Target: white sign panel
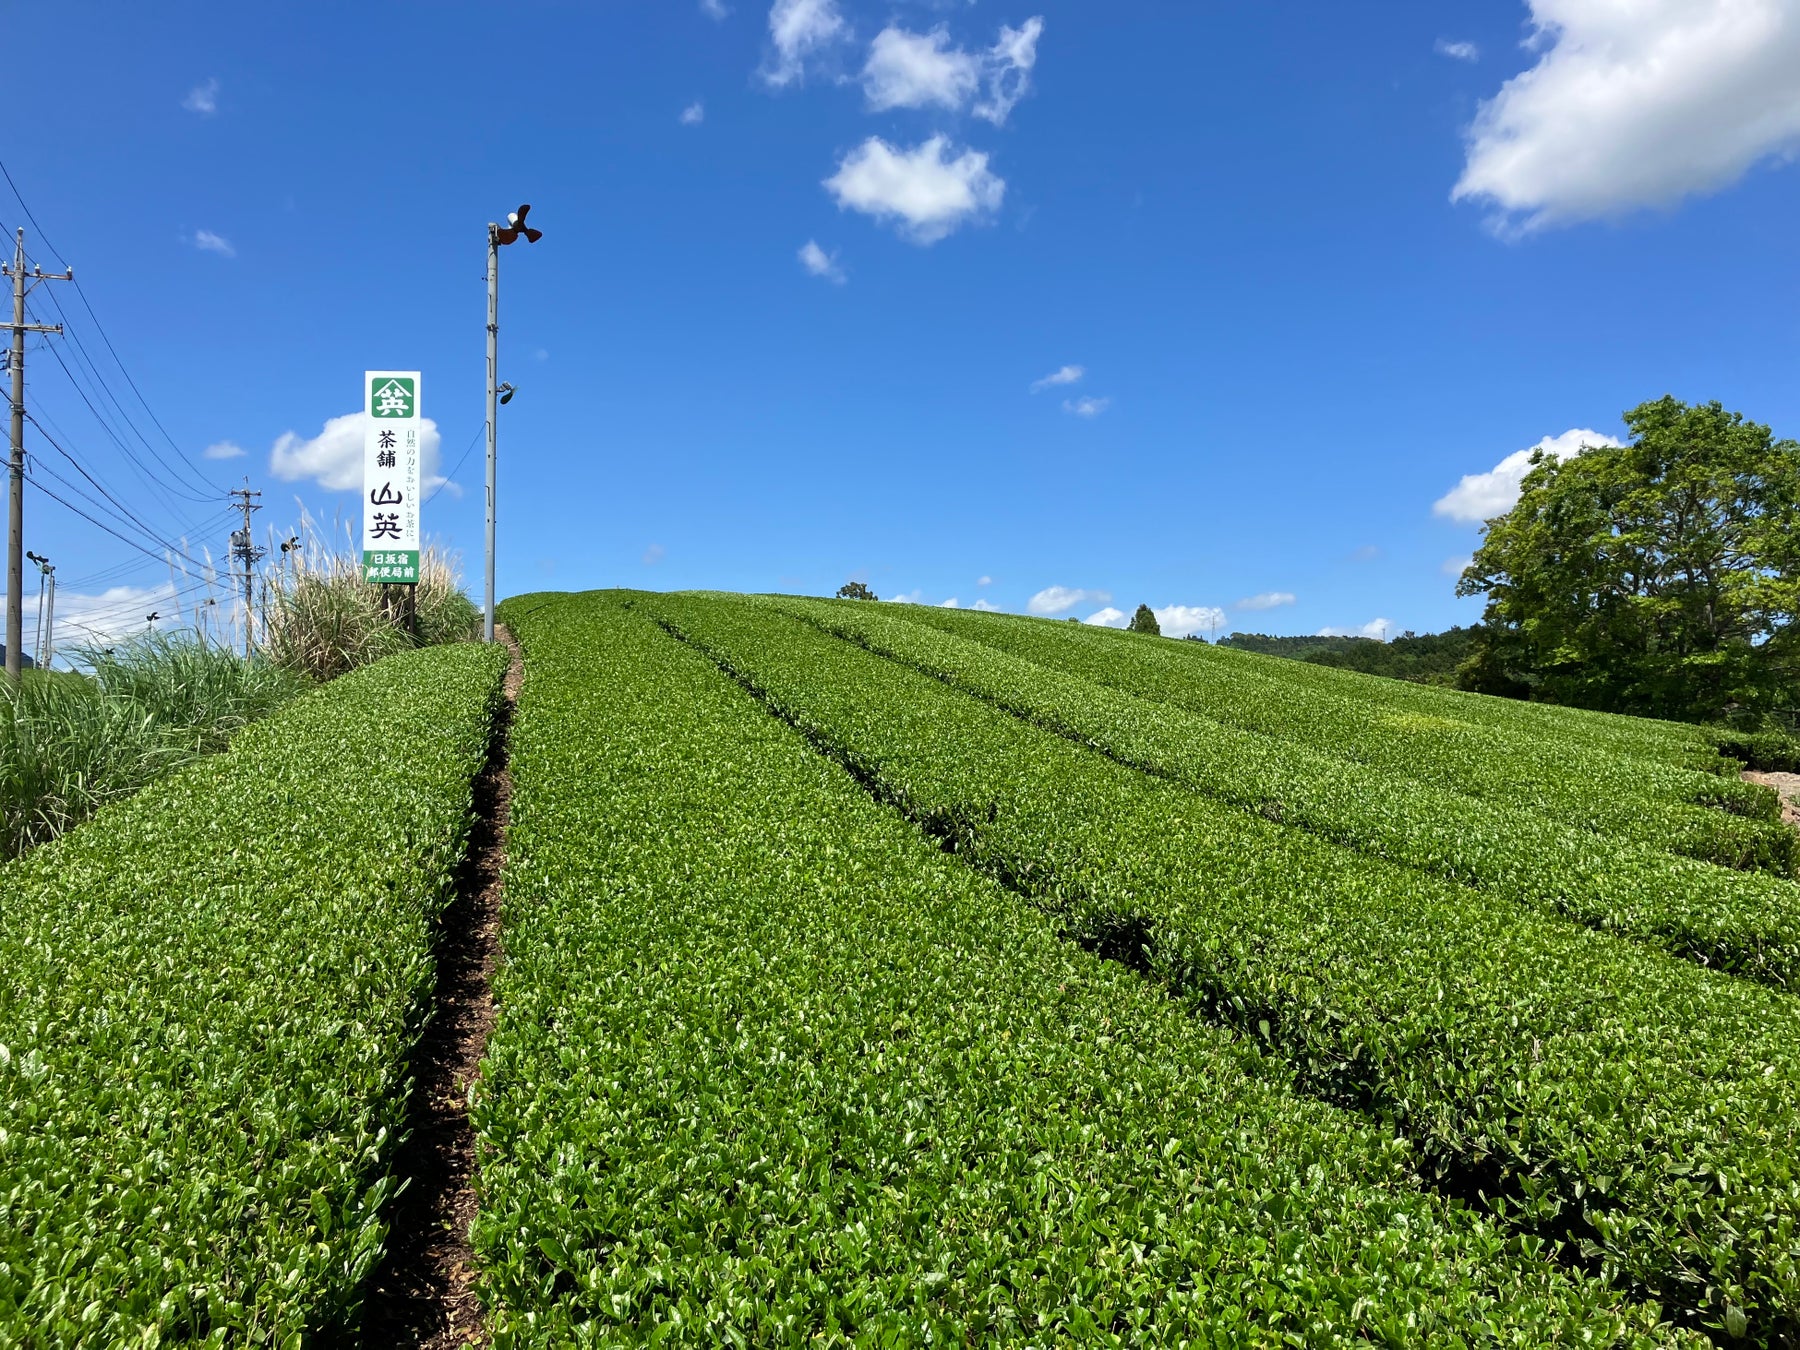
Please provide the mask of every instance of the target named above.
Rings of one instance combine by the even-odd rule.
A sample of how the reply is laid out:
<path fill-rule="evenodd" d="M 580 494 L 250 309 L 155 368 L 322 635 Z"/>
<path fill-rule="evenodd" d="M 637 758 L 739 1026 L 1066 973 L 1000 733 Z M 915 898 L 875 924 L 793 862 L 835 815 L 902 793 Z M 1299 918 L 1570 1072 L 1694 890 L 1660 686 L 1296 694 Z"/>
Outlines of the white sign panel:
<path fill-rule="evenodd" d="M 365 410 L 367 417 L 365 438 L 363 520 L 363 571 L 367 582 L 414 585 L 418 583 L 420 552 L 420 486 L 422 478 L 422 436 L 419 371 L 368 371 L 365 377 Z"/>

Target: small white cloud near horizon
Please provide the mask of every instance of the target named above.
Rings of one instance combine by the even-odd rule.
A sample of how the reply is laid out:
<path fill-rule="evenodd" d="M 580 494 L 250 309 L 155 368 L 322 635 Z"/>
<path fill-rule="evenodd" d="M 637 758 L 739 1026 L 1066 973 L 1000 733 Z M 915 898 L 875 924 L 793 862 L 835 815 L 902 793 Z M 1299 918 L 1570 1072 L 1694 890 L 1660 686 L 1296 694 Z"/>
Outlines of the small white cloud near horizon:
<path fill-rule="evenodd" d="M 236 257 L 236 250 L 229 240 L 213 231 L 205 229 L 196 229 L 191 237 L 190 241 L 194 247 L 200 250 L 214 253 L 227 258 Z"/>
<path fill-rule="evenodd" d="M 1432 505 L 1433 514 L 1461 524 L 1481 524 L 1511 509 L 1519 497 L 1523 478 L 1531 467 L 1529 461 L 1534 452 L 1541 450 L 1559 460 L 1569 458 L 1590 447 L 1617 447 L 1622 444 L 1618 439 L 1589 429 L 1575 428 L 1556 436 L 1546 436 L 1535 445 L 1506 456 L 1491 470 L 1485 473 L 1465 475 L 1458 484 Z"/>
<path fill-rule="evenodd" d="M 686 126 L 696 126 L 704 123 L 705 111 L 703 101 L 696 100 L 684 108 L 677 118 L 680 124 Z"/>
<path fill-rule="evenodd" d="M 894 225 L 902 237 L 923 247 L 935 243 L 965 224 L 991 218 L 1001 205 L 1006 183 L 989 170 L 987 154 L 966 149 L 952 157 L 950 142 L 940 133 L 910 150 L 903 150 L 874 135 L 843 157 L 835 173 L 823 182 L 841 210 L 850 209 Z"/>
<path fill-rule="evenodd" d="M 957 597 L 953 596 L 939 603 L 938 607 L 951 608 L 960 608 L 960 603 Z"/>
<path fill-rule="evenodd" d="M 844 269 L 839 265 L 837 252 L 828 253 L 813 240 L 809 239 L 798 251 L 798 259 L 809 274 L 829 281 L 839 286 L 848 280 Z"/>
<path fill-rule="evenodd" d="M 1082 622 L 1089 625 L 1113 627 L 1117 628 L 1126 626 L 1127 617 L 1122 610 L 1109 606 L 1086 617 Z"/>
<path fill-rule="evenodd" d="M 364 438 L 369 415 L 361 410 L 327 420 L 319 435 L 306 439 L 289 430 L 277 438 L 271 450 L 269 468 L 276 478 L 290 482 L 311 480 L 329 491 L 361 491 L 363 479 Z M 461 487 L 438 476 L 441 439 L 436 421 L 427 417 L 421 420 L 422 489 L 429 493 L 442 485 L 454 495 L 461 495 Z"/>
<path fill-rule="evenodd" d="M 1151 608 L 1162 636 L 1185 638 L 1206 630 L 1226 626 L 1226 616 L 1223 609 L 1215 606 L 1171 605 Z"/>
<path fill-rule="evenodd" d="M 1001 606 L 990 601 L 984 597 L 976 599 L 971 607 L 975 611 L 995 613 L 1004 611 Z"/>
<path fill-rule="evenodd" d="M 860 78 L 869 111 L 936 107 L 957 113 L 973 101 L 973 115 L 1001 126 L 1028 90 L 1044 20 L 1034 16 L 1018 29 L 1003 25 L 994 46 L 983 52 L 971 52 L 953 44 L 943 24 L 921 34 L 891 24 L 875 36 Z"/>
<path fill-rule="evenodd" d="M 768 16 L 768 26 L 774 50 L 760 72 L 762 79 L 773 89 L 803 81 L 805 66 L 808 59 L 851 37 L 851 30 L 838 8 L 836 0 L 774 0 Z"/>
<path fill-rule="evenodd" d="M 1472 556 L 1466 555 L 1446 559 L 1439 569 L 1443 575 L 1454 578 L 1459 578 L 1463 572 L 1473 561 Z"/>
<path fill-rule="evenodd" d="M 217 110 L 217 97 L 220 87 L 219 79 L 211 77 L 189 90 L 183 99 L 181 105 L 184 109 L 205 116 L 213 115 Z"/>
<path fill-rule="evenodd" d="M 1029 388 L 1033 394 L 1052 387 L 1069 385 L 1078 382 L 1085 374 L 1085 368 L 1076 364 L 1065 364 L 1055 371 L 1033 382 Z"/>
<path fill-rule="evenodd" d="M 925 600 L 921 589 L 916 588 L 912 590 L 885 598 L 885 602 L 893 603 L 924 604 Z"/>
<path fill-rule="evenodd" d="M 1357 628 L 1346 628 L 1330 626 L 1323 627 L 1317 631 L 1317 636 L 1340 637 L 1361 637 L 1384 641 L 1393 628 L 1392 622 L 1382 617 L 1378 617 Z"/>
<path fill-rule="evenodd" d="M 1085 418 L 1094 418 L 1104 412 L 1111 403 L 1110 397 L 1083 396 L 1079 398 L 1063 401 L 1062 408 L 1065 413 Z"/>
<path fill-rule="evenodd" d="M 1243 610 L 1265 610 L 1296 603 L 1296 597 L 1294 593 L 1278 591 L 1270 591 L 1240 599 L 1236 603 L 1236 607 Z"/>
<path fill-rule="evenodd" d="M 1791 0 L 1663 0 L 1629 5 L 1612 0 L 1527 0 L 1534 32 L 1525 45 L 1540 54 L 1535 65 L 1512 78 L 1480 106 L 1465 135 L 1466 159 L 1450 199 L 1484 204 L 1496 233 L 1512 239 L 1547 227 L 1616 217 L 1637 209 L 1671 207 L 1685 198 L 1726 189 L 1759 163 L 1786 161 L 1800 150 L 1800 7 Z"/>
<path fill-rule="evenodd" d="M 58 588 L 52 634 L 57 656 L 70 664 L 67 658 L 80 648 L 144 634 L 152 627 L 163 629 L 177 625 L 177 595 L 173 583 L 165 582 L 150 587 L 115 586 L 98 593 L 84 593 Z M 28 619 L 29 647 L 34 654 L 37 646 L 35 627 Z M 155 626 L 145 621 L 152 612 L 160 614 Z M 190 617 L 193 609 L 191 600 L 181 617 Z M 228 579 L 221 589 L 222 596 L 231 593 Z"/>
<path fill-rule="evenodd" d="M 1059 615 L 1083 603 L 1094 603 L 1107 604 L 1112 598 L 1110 593 L 1102 589 L 1072 588 L 1053 584 L 1034 594 L 1027 603 L 1028 613 L 1047 617 Z"/>
<path fill-rule="evenodd" d="M 1460 61 L 1472 63 L 1479 61 L 1480 53 L 1478 45 L 1471 41 L 1455 41 L 1439 38 L 1434 45 L 1435 53 Z"/>

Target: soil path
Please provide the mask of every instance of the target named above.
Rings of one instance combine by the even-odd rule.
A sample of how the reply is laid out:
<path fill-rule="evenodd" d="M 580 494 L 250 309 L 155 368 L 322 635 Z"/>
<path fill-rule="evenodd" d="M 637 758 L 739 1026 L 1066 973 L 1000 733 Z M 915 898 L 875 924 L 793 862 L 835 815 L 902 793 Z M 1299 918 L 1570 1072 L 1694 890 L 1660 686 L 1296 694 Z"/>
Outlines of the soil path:
<path fill-rule="evenodd" d="M 1785 772 L 1767 772 L 1747 770 L 1741 774 L 1744 780 L 1773 787 L 1781 800 L 1781 812 L 1783 821 L 1793 826 L 1800 826 L 1800 774 Z"/>
<path fill-rule="evenodd" d="M 467 1103 L 496 1013 L 489 984 L 498 958 L 501 885 L 511 793 L 507 738 L 524 672 L 519 645 L 503 625 L 495 630 L 512 655 L 486 765 L 473 786 L 474 821 L 454 900 L 443 915 L 437 951 L 434 1013 L 415 1052 L 408 1139 L 396 1159 L 396 1174 L 408 1183 L 393 1209 L 387 1255 L 372 1277 L 364 1312 L 362 1344 L 367 1347 L 441 1350 L 487 1344 L 474 1278 L 469 1230 L 477 1206 L 472 1185 L 475 1151 Z"/>

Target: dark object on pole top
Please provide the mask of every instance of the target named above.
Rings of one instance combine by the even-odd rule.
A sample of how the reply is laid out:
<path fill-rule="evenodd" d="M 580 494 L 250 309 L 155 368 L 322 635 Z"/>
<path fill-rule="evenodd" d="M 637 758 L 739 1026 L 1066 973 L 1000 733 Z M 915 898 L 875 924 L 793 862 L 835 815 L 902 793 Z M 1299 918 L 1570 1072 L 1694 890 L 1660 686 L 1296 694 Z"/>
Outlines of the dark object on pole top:
<path fill-rule="evenodd" d="M 496 243 L 503 245 L 511 245 L 522 233 L 528 243 L 534 243 L 543 237 L 543 232 L 527 225 L 526 218 L 531 208 L 529 204 L 522 204 L 517 211 L 509 214 L 506 226 L 500 227 L 495 232 Z"/>

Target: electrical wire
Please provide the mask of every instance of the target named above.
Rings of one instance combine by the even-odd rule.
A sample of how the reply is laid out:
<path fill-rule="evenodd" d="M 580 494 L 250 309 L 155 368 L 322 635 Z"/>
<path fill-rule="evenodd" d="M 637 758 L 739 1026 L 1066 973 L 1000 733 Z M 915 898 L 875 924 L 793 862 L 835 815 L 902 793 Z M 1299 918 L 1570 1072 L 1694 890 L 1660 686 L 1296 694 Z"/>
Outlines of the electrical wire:
<path fill-rule="evenodd" d="M 432 501 L 441 491 L 453 481 L 455 474 L 459 471 L 485 430 L 485 423 L 476 432 L 452 469 L 443 479 L 420 503 L 421 508 Z"/>

